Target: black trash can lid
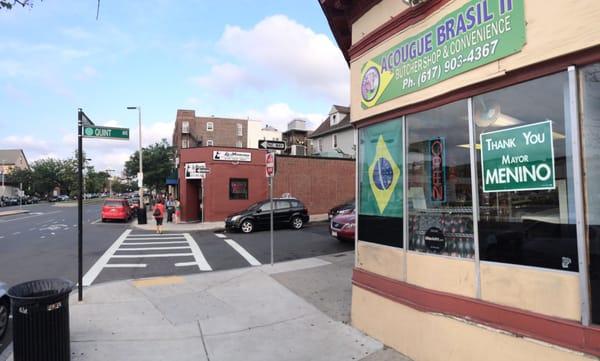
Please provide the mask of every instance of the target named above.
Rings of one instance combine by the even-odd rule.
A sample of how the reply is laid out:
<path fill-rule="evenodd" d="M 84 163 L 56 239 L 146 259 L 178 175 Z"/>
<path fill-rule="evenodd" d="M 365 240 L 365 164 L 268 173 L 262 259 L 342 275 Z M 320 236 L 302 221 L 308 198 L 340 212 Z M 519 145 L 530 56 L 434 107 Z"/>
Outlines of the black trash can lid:
<path fill-rule="evenodd" d="M 66 279 L 43 279 L 39 280 L 35 280 L 15 285 L 7 291 L 8 296 L 13 300 L 31 302 L 59 298 L 71 292 L 75 288 L 75 283 Z"/>

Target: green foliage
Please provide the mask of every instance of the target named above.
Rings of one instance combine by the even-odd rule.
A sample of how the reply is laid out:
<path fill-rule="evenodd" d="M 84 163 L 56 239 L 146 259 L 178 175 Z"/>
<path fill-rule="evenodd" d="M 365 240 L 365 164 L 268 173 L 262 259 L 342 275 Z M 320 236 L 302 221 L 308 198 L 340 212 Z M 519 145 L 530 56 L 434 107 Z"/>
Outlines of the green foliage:
<path fill-rule="evenodd" d="M 166 139 L 162 139 L 161 141 L 150 146 L 142 149 L 143 160 L 144 185 L 150 189 L 158 191 L 166 189 L 165 180 L 172 172 L 173 165 L 172 163 L 173 149 L 168 143 Z M 139 170 L 139 151 L 136 151 L 125 164 L 124 174 L 132 178 L 136 177 Z"/>

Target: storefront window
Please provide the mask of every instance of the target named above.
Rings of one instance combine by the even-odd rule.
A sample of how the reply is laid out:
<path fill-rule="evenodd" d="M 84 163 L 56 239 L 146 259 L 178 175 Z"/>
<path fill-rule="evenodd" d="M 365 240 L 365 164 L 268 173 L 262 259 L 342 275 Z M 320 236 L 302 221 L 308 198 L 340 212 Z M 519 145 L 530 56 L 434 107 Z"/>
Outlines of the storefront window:
<path fill-rule="evenodd" d="M 248 199 L 248 179 L 230 179 L 229 194 L 229 198 L 233 200 L 236 199 Z"/>
<path fill-rule="evenodd" d="M 402 120 L 396 119 L 360 129 L 359 134 L 359 190 L 358 239 L 402 248 L 403 230 L 403 184 L 402 167 L 403 143 Z"/>
<path fill-rule="evenodd" d="M 589 251 L 589 274 L 591 290 L 592 322 L 600 325 L 600 181 L 600 126 L 600 64 L 593 64 L 582 69 L 580 75 L 581 86 L 582 142 L 584 170 L 584 177 L 586 192 L 586 198 L 588 229 L 587 235 Z"/>
<path fill-rule="evenodd" d="M 575 217 L 572 177 L 572 159 L 570 147 L 565 147 L 570 137 L 570 123 L 568 119 L 568 85 L 566 73 L 559 73 L 478 96 L 473 98 L 473 120 L 475 124 L 477 144 L 479 199 L 479 247 L 481 260 L 574 271 L 578 270 Z"/>
<path fill-rule="evenodd" d="M 462 100 L 431 110 L 407 116 L 406 122 L 408 141 L 407 166 L 408 178 L 409 234 L 409 249 L 414 251 L 470 258 L 474 257 L 473 236 L 471 175 L 470 168 L 467 101 Z"/>

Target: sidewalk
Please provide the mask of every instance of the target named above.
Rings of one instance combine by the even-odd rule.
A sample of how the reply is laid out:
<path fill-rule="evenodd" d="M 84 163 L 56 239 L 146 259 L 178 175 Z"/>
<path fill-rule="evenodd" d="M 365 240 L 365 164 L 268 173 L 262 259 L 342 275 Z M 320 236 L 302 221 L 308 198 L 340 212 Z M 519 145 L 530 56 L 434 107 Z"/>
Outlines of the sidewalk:
<path fill-rule="evenodd" d="M 70 296 L 72 361 L 134 361 L 183 360 L 238 361 L 352 360 L 375 361 L 410 361 L 348 325 L 350 305 L 350 275 L 354 257 L 352 251 L 341 254 L 241 269 L 182 276 L 165 277 L 100 284 L 85 289 L 83 302 L 77 302 L 76 292 Z"/>
<path fill-rule="evenodd" d="M 216 222 L 204 222 L 178 223 L 166 222 L 166 218 L 163 224 L 163 232 L 187 232 L 198 231 L 217 230 L 224 229 L 225 225 L 224 221 Z M 139 225 L 135 219 L 131 222 L 132 227 L 142 230 L 149 231 L 155 231 L 156 227 L 152 212 L 147 212 L 147 224 L 143 225 Z M 327 214 L 310 215 L 310 222 L 319 222 L 328 220 Z"/>

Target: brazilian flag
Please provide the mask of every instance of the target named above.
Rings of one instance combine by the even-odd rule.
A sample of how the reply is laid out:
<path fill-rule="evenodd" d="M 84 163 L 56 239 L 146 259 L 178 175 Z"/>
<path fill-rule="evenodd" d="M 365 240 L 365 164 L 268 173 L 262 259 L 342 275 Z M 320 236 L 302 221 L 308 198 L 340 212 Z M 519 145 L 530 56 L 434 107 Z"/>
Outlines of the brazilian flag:
<path fill-rule="evenodd" d="M 360 190 L 360 205 L 359 214 L 384 217 L 403 217 L 403 189 L 402 166 L 403 132 L 401 119 L 396 119 L 360 129 L 359 138 L 360 145 L 359 152 Z"/>

